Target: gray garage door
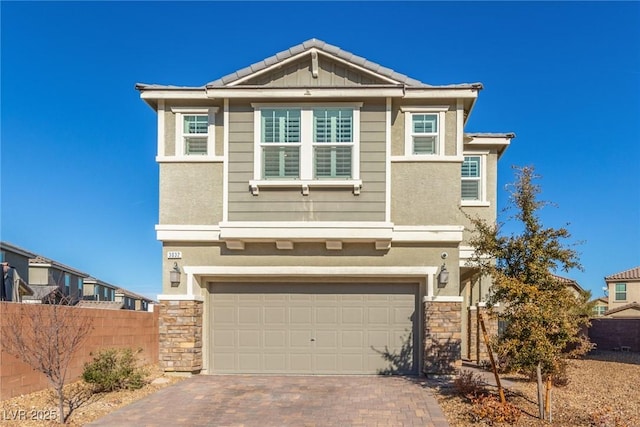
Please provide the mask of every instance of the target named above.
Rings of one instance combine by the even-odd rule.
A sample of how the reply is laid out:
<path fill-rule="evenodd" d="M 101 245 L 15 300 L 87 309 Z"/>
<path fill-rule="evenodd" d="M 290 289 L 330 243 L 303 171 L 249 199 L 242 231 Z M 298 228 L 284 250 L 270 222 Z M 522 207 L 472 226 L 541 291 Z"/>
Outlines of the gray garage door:
<path fill-rule="evenodd" d="M 215 373 L 367 374 L 378 373 L 417 373 L 415 336 L 417 329 L 417 284 L 266 284 L 262 283 L 222 284 L 210 284 L 210 338 L 209 371 Z"/>

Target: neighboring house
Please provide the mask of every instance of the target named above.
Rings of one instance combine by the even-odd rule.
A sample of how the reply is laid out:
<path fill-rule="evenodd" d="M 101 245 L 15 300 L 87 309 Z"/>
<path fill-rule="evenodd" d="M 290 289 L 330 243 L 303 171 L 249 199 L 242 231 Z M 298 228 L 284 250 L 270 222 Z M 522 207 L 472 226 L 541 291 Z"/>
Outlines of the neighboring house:
<path fill-rule="evenodd" d="M 602 317 L 604 314 L 608 309 L 608 298 L 602 297 L 595 299 L 594 302 L 593 313 L 594 317 Z"/>
<path fill-rule="evenodd" d="M 153 300 L 138 294 L 132 292 L 122 288 L 117 288 L 115 292 L 115 301 L 123 304 L 123 309 L 141 311 L 149 311 L 150 305 L 154 303 Z"/>
<path fill-rule="evenodd" d="M 88 301 L 105 301 L 103 302 L 115 301 L 115 294 L 118 287 L 107 283 L 93 277 L 88 277 L 84 279 L 84 291 L 83 300 Z"/>
<path fill-rule="evenodd" d="M 640 266 L 608 276 L 604 278 L 608 292 L 608 311 L 603 314 L 607 317 L 636 317 L 640 316 Z"/>
<path fill-rule="evenodd" d="M 29 284 L 34 291 L 34 296 L 24 298 L 25 302 L 29 300 L 32 302 L 49 302 L 58 301 L 62 298 L 68 298 L 73 303 L 79 301 L 84 295 L 83 291 L 84 281 L 89 275 L 76 269 L 39 255 L 29 260 Z"/>
<path fill-rule="evenodd" d="M 461 357 L 469 348 L 469 310 L 484 299 L 491 284 L 466 265 L 471 256 L 469 222 L 464 213 L 495 221 L 498 160 L 515 135 L 510 133 L 465 133 L 465 128 L 483 85 L 479 84 L 428 85 L 314 38 L 200 87 L 136 84 L 141 97 L 157 114 L 157 155 L 160 197 L 157 237 L 163 244 L 163 293 L 160 298 L 161 361 L 165 370 L 213 373 L 363 374 L 372 373 L 454 373 L 461 367 Z"/>
<path fill-rule="evenodd" d="M 28 285 L 29 281 L 29 259 L 37 255 L 7 242 L 0 242 L 0 263 L 8 262 L 11 267 L 13 267 L 20 277 L 20 284 L 19 295 L 23 298 L 34 294 L 33 289 Z"/>
<path fill-rule="evenodd" d="M 584 290 L 578 283 L 578 282 L 572 279 L 552 274 L 552 275 L 558 282 L 563 284 L 572 292 L 575 297 L 579 297 L 584 295 L 587 291 Z"/>

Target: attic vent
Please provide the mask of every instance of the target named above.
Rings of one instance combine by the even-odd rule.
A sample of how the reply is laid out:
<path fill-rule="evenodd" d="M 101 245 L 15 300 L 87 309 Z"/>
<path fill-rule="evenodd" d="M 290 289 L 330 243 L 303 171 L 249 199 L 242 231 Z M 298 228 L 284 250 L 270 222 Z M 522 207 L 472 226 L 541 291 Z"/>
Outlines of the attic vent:
<path fill-rule="evenodd" d="M 316 51 L 315 50 L 311 52 L 312 66 L 312 74 L 313 78 L 317 78 L 318 76 L 318 55 Z"/>

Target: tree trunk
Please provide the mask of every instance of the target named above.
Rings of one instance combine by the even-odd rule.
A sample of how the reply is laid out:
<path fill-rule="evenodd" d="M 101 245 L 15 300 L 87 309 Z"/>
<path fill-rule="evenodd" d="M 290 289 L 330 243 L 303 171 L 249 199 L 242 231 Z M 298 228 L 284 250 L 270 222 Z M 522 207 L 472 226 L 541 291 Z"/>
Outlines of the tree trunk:
<path fill-rule="evenodd" d="M 548 415 L 548 421 L 551 422 L 552 420 L 551 398 L 552 382 L 552 377 L 548 375 L 546 383 L 546 385 L 545 407 L 546 407 Z"/>
<path fill-rule="evenodd" d="M 60 425 L 65 423 L 64 408 L 64 394 L 62 387 L 58 388 L 55 388 L 58 396 L 59 404 L 59 421 Z"/>
<path fill-rule="evenodd" d="M 538 363 L 536 368 L 537 378 L 537 390 L 538 398 L 539 414 L 539 418 L 543 420 L 545 419 L 545 407 L 544 398 L 543 385 L 541 367 L 541 363 Z"/>

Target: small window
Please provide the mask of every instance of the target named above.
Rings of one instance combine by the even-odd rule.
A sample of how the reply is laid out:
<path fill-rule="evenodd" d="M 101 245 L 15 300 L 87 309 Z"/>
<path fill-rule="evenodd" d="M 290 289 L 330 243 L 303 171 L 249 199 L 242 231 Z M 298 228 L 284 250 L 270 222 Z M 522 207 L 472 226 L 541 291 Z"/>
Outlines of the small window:
<path fill-rule="evenodd" d="M 412 129 L 411 133 L 412 141 L 412 154 L 438 154 L 438 114 L 412 114 Z"/>
<path fill-rule="evenodd" d="M 626 283 L 616 283 L 615 286 L 615 300 L 618 301 L 626 301 L 627 299 L 627 288 Z"/>
<path fill-rule="evenodd" d="M 70 295 L 70 290 L 71 276 L 68 274 L 70 273 L 64 273 L 64 277 L 65 295 L 68 296 Z"/>
<path fill-rule="evenodd" d="M 465 156 L 462 164 L 461 177 L 462 175 L 461 192 L 461 196 L 462 200 L 481 200 L 481 156 Z"/>
<path fill-rule="evenodd" d="M 183 130 L 184 154 L 189 155 L 208 155 L 208 130 L 209 124 L 208 115 L 183 115 Z"/>
<path fill-rule="evenodd" d="M 78 292 L 78 296 L 81 297 L 83 296 L 83 278 L 78 278 L 77 281 Z"/>

